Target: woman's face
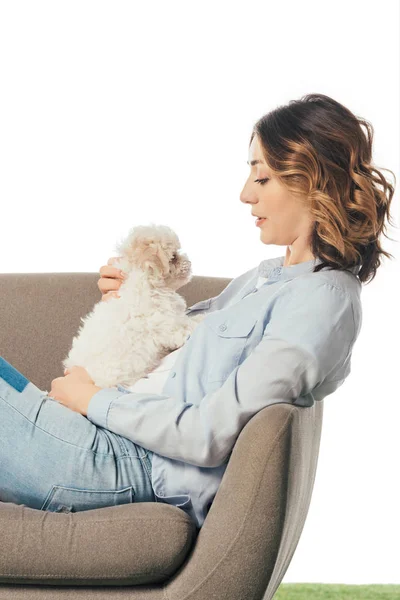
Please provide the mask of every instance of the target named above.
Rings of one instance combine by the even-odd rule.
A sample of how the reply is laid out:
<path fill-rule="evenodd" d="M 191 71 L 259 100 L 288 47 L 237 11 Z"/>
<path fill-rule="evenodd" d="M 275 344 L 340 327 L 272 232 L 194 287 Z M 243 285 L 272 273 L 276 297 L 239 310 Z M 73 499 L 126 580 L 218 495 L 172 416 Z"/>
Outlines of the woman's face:
<path fill-rule="evenodd" d="M 265 244 L 270 244 L 292 246 L 287 250 L 286 261 L 292 263 L 302 262 L 314 258 L 311 252 L 309 243 L 312 227 L 312 221 L 307 210 L 294 195 L 285 188 L 272 174 L 264 159 L 258 136 L 255 135 L 249 149 L 248 163 L 250 168 L 250 173 L 240 195 L 240 200 L 251 205 L 251 213 L 267 219 L 259 225 L 261 241 Z"/>

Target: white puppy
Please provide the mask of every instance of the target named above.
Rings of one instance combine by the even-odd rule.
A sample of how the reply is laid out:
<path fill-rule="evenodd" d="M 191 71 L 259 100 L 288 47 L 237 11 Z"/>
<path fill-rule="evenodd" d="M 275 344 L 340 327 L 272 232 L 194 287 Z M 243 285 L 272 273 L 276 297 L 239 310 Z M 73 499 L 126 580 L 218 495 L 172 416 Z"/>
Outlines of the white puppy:
<path fill-rule="evenodd" d="M 186 254 L 180 254 L 180 243 L 176 233 L 166 226 L 152 224 L 148 226 L 139 226 L 132 228 L 127 238 L 115 246 L 121 258 L 115 264 L 129 275 L 119 288 L 120 298 L 112 298 L 106 302 L 100 300 L 86 317 L 81 319 L 83 323 L 72 343 L 72 348 L 63 363 L 64 367 L 83 366 L 98 387 L 112 387 L 118 384 L 129 387 L 157 367 L 164 356 L 183 345 L 205 314 L 190 317 L 185 315 L 186 301 L 175 291 L 192 280 L 191 263 Z"/>

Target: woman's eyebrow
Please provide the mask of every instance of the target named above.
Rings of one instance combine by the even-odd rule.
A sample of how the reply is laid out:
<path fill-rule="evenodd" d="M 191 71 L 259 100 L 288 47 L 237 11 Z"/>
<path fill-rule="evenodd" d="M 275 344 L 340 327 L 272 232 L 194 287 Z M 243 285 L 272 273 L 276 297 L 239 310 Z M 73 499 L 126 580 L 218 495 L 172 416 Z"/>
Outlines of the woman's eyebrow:
<path fill-rule="evenodd" d="M 249 163 L 247 160 L 247 164 L 253 166 L 254 166 L 259 163 L 263 163 L 262 162 L 261 160 L 253 160 Z"/>

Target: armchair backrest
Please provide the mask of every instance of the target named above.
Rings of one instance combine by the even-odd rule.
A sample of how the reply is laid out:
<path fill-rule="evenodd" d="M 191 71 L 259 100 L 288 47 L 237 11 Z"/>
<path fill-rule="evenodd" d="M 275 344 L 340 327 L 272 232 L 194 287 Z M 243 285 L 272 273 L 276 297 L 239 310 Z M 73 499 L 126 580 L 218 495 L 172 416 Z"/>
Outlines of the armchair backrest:
<path fill-rule="evenodd" d="M 88 314 L 101 299 L 101 293 L 97 285 L 99 273 L 13 273 L 0 275 L 0 354 L 20 371 L 41 390 L 50 390 L 51 382 L 54 378 L 63 376 L 62 360 L 66 357 L 71 347 L 73 338 L 77 333 L 81 324 L 81 319 Z M 189 306 L 202 299 L 217 295 L 226 287 L 230 279 L 212 277 L 194 276 L 190 282 L 178 290 Z"/>

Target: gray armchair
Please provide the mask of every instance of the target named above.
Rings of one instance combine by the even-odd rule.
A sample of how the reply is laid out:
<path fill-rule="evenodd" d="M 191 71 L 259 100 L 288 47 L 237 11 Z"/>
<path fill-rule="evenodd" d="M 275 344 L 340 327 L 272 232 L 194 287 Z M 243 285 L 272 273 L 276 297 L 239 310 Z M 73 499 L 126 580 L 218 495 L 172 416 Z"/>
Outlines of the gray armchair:
<path fill-rule="evenodd" d="M 2 501 L 0 488 L 0 600 L 74 598 L 152 600 L 259 600 L 272 598 L 284 576 L 298 543 L 308 511 L 315 478 L 322 424 L 323 400 L 307 408 L 282 403 L 269 406 L 255 415 L 242 430 L 235 444 L 220 486 L 202 528 L 198 531 L 190 517 L 181 509 L 164 503 L 134 503 L 72 513 L 50 512 Z M 49 273 L 45 274 L 0 274 L 0 354 L 42 390 L 49 390 L 52 379 L 63 375 L 61 364 L 79 327 L 80 321 L 100 298 L 97 273 Z M 202 299 L 218 295 L 230 279 L 194 276 L 190 283 L 179 290 L 189 306 Z"/>

